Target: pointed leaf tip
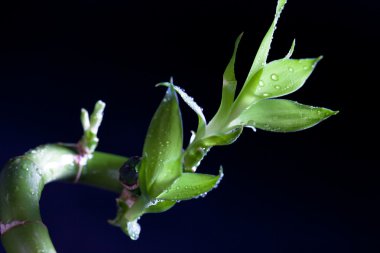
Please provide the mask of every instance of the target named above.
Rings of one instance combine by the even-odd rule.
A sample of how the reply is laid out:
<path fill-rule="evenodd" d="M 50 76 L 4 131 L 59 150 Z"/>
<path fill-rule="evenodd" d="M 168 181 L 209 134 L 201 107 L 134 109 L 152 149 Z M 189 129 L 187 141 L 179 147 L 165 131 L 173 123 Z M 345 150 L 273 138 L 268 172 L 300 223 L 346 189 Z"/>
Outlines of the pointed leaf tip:
<path fill-rule="evenodd" d="M 268 57 L 272 42 L 274 33 L 278 20 L 283 9 L 287 1 L 285 0 L 279 0 L 277 3 L 276 11 L 274 19 L 271 25 L 263 39 L 258 50 L 253 63 L 250 70 L 246 80 L 246 82 L 250 80 L 256 73 L 259 69 L 265 65 Z"/>
<path fill-rule="evenodd" d="M 331 116 L 337 114 L 337 112 L 326 108 L 304 105 L 293 101 L 281 99 L 269 99 L 267 100 L 262 100 L 253 105 L 245 111 L 235 120 L 235 124 L 243 124 L 250 125 L 263 130 L 275 132 L 291 132 L 303 130 L 311 127 L 317 124 Z"/>
<path fill-rule="evenodd" d="M 286 6 L 287 0 L 278 0 L 276 10 L 276 16 L 279 16 L 284 8 L 285 4 Z"/>
<path fill-rule="evenodd" d="M 159 196 L 158 195 L 158 199 L 177 201 L 183 200 L 187 200 L 201 196 L 205 196 L 209 191 L 218 186 L 223 176 L 223 171 L 221 167 L 218 176 L 211 175 L 207 174 L 191 173 L 184 173 L 172 184 L 170 188 Z"/>
<path fill-rule="evenodd" d="M 141 190 L 151 198 L 155 197 L 172 184 L 175 179 L 180 176 L 182 171 L 181 168 L 182 140 L 183 136 L 182 129 L 182 120 L 177 97 L 172 84 L 170 83 L 167 91 L 152 119 L 146 137 L 143 150 L 143 155 L 139 171 L 139 180 Z"/>
<path fill-rule="evenodd" d="M 243 35 L 243 33 L 241 33 L 237 38 L 234 45 L 234 48 L 232 56 L 227 66 L 223 75 L 223 80 L 224 78 L 225 82 L 236 82 L 235 73 L 234 69 L 236 57 L 237 52 L 240 41 Z"/>
<path fill-rule="evenodd" d="M 233 53 L 229 62 L 224 72 L 223 77 L 222 96 L 220 105 L 217 112 L 210 122 L 208 127 L 212 128 L 214 127 L 218 128 L 228 116 L 235 98 L 235 94 L 236 90 L 237 82 L 235 75 L 235 64 L 236 56 L 239 44 L 243 34 L 242 32 L 237 38 L 235 42 Z"/>
<path fill-rule="evenodd" d="M 292 43 L 291 48 L 290 47 L 289 51 L 285 57 L 285 59 L 290 59 L 294 52 L 296 43 L 296 39 L 294 39 Z"/>
<path fill-rule="evenodd" d="M 272 23 L 264 37 L 257 52 L 249 72 L 241 90 L 233 106 L 232 112 L 232 116 L 235 117 L 252 102 L 250 98 L 248 102 L 245 93 L 252 93 L 252 87 L 251 87 L 253 79 L 257 78 L 258 73 L 262 68 L 266 66 L 268 57 L 277 23 L 281 13 L 287 1 L 285 0 L 280 0 L 277 2 L 276 13 L 274 19 Z"/>

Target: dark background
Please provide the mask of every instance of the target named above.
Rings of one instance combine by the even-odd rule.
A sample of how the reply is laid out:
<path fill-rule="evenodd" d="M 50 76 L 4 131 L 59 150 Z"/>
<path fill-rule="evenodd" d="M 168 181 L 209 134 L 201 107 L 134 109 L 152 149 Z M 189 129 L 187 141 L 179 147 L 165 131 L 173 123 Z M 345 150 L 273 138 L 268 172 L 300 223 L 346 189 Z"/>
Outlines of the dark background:
<path fill-rule="evenodd" d="M 379 83 L 378 55 L 380 3 L 374 0 L 360 1 L 327 0 L 315 1 L 289 0 L 278 26 L 270 56 L 271 60 L 281 58 L 287 53 L 293 38 L 297 39 L 294 58 L 325 56 L 303 88 L 288 97 L 299 102 L 339 110 L 338 115 L 307 131 L 285 134 L 245 131 L 241 138 L 231 146 L 213 149 L 199 170 L 216 174 L 220 163 L 224 166 L 225 176 L 220 186 L 205 198 L 181 203 L 166 213 L 145 216 L 141 219 L 142 231 L 139 241 L 131 241 L 119 229 L 109 226 L 106 221 L 115 215 L 115 194 L 79 185 L 56 183 L 46 186 L 41 201 L 41 211 L 58 252 L 337 252 L 379 252 L 379 195 L 378 100 L 375 96 Z M 260 42 L 273 18 L 276 1 L 149 1 L 83 1 L 52 1 L 45 3 L 11 1 L 10 5 L 1 4 L 0 13 L 0 164 L 5 163 L 10 158 L 40 144 L 59 141 L 76 142 L 81 134 L 79 111 L 81 107 L 91 109 L 96 100 L 101 99 L 107 103 L 105 118 L 100 131 L 100 150 L 128 156 L 140 154 L 149 121 L 164 93 L 164 88 L 154 88 L 155 84 L 173 77 L 176 84 L 186 89 L 204 109 L 209 120 L 219 105 L 222 74 L 231 54 L 234 41 L 240 32 L 245 32 L 237 58 L 237 75 L 240 83 L 244 80 Z M 196 126 L 196 116 L 182 103 L 186 138 Z"/>

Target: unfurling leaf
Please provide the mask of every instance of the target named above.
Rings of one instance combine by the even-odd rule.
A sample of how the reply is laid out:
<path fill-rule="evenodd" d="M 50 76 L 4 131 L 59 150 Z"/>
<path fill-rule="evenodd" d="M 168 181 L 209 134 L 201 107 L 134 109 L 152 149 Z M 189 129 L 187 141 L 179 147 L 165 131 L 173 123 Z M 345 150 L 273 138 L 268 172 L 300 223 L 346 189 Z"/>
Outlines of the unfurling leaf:
<path fill-rule="evenodd" d="M 279 132 L 290 132 L 302 130 L 309 128 L 326 119 L 330 116 L 337 114 L 337 112 L 324 108 L 304 105 L 293 101 L 281 99 L 271 99 L 260 101 L 250 107 L 241 114 L 232 124 L 242 124 L 268 131 Z"/>
<path fill-rule="evenodd" d="M 285 57 L 285 59 L 290 59 L 291 55 L 292 56 L 295 49 L 296 40 L 294 39 L 292 43 L 291 47 L 289 51 Z"/>
<path fill-rule="evenodd" d="M 177 201 L 180 200 L 186 200 L 194 198 L 205 195 L 208 192 L 217 186 L 221 179 L 223 175 L 222 168 L 218 176 L 205 174 L 193 173 L 183 173 L 171 186 L 168 190 L 158 196 L 158 199 Z"/>
<path fill-rule="evenodd" d="M 235 75 L 235 71 L 234 69 L 237 50 L 243 33 L 241 33 L 236 40 L 234 50 L 231 58 L 227 66 L 223 75 L 223 83 L 222 96 L 221 103 L 217 112 L 214 117 L 209 124 L 210 128 L 214 127 L 212 126 L 218 127 L 219 124 L 223 123 L 223 119 L 227 118 L 234 100 L 237 82 Z"/>
<path fill-rule="evenodd" d="M 246 83 L 250 81 L 250 80 L 256 73 L 259 69 L 263 67 L 266 63 L 274 33 L 276 26 L 277 23 L 281 13 L 287 1 L 285 0 L 279 0 L 277 4 L 275 18 L 265 36 L 262 41 L 250 70 L 246 80 Z"/>
<path fill-rule="evenodd" d="M 181 161 L 182 145 L 182 122 L 176 94 L 172 85 L 167 90 L 166 94 L 151 121 L 145 141 L 144 146 L 141 164 L 139 171 L 139 180 L 141 191 L 151 199 L 153 199 L 170 186 L 182 173 Z"/>

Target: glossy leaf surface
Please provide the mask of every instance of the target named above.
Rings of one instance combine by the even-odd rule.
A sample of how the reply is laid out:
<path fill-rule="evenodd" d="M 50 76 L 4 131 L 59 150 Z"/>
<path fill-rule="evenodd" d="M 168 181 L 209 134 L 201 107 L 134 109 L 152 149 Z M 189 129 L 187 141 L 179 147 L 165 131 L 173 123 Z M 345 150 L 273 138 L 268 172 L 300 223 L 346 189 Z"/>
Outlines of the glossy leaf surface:
<path fill-rule="evenodd" d="M 239 126 L 228 131 L 220 133 L 216 133 L 201 140 L 202 146 L 206 147 L 219 146 L 232 144 L 239 137 L 241 133 L 243 128 Z"/>
<path fill-rule="evenodd" d="M 281 99 L 271 99 L 260 101 L 253 105 L 241 114 L 239 118 L 232 124 L 244 124 L 267 131 L 280 132 L 292 132 L 306 129 L 311 127 L 337 113 L 329 109 L 304 105 L 293 101 Z"/>
<path fill-rule="evenodd" d="M 223 175 L 222 170 L 221 170 L 219 175 L 217 176 L 205 174 L 193 173 L 183 173 L 172 185 L 167 191 L 158 196 L 158 199 L 171 200 L 186 200 L 201 196 L 205 194 L 211 190 L 216 187 Z"/>
<path fill-rule="evenodd" d="M 139 172 L 139 177 L 140 187 L 143 193 L 148 195 L 150 198 L 154 198 L 169 187 L 181 174 L 182 170 L 181 165 L 182 141 L 182 122 L 176 94 L 173 87 L 169 87 L 163 100 L 162 101 L 153 117 L 145 140 L 141 165 Z"/>
<path fill-rule="evenodd" d="M 291 93 L 301 88 L 314 69 L 316 65 L 321 58 L 303 59 L 283 59 L 274 61 L 261 68 L 250 82 L 248 82 L 245 90 L 240 93 L 240 100 L 236 101 L 235 106 L 235 110 L 239 113 L 256 101 L 263 99 L 283 96 Z"/>

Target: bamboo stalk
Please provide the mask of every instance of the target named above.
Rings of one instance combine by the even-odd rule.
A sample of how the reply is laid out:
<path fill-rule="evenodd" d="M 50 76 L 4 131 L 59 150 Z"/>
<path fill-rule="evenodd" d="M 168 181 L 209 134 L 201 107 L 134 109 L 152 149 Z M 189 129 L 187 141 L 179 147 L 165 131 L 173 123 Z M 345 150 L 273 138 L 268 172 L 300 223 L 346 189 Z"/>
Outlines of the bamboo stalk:
<path fill-rule="evenodd" d="M 79 167 L 78 162 L 80 155 L 76 150 L 65 145 L 55 144 L 48 144 L 34 149 L 21 156 L 11 159 L 5 166 L 1 172 L 0 177 L 0 211 L 1 239 L 5 249 L 9 253 L 20 253 L 24 252 L 33 253 L 52 253 L 56 251 L 51 241 L 47 228 L 43 223 L 40 215 L 39 202 L 43 188 L 48 183 L 59 180 L 64 180 L 74 182 Z M 121 192 L 122 187 L 118 179 L 119 175 L 118 171 L 121 166 L 127 159 L 126 157 L 100 152 L 94 152 L 83 168 L 78 182 L 116 192 Z"/>

